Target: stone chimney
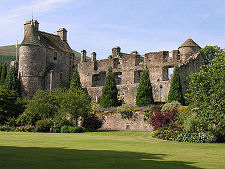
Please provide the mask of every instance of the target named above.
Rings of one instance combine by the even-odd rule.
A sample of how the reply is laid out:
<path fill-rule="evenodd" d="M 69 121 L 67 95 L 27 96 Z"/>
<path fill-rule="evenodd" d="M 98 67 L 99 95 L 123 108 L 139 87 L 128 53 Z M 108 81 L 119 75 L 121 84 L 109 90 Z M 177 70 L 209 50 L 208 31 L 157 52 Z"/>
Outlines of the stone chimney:
<path fill-rule="evenodd" d="M 86 50 L 82 50 L 81 53 L 81 59 L 84 63 L 85 62 L 87 61 L 86 52 L 87 54 Z"/>
<path fill-rule="evenodd" d="M 33 27 L 35 32 L 39 31 L 39 24 L 37 20 L 29 20 L 31 21 L 26 21 L 26 23 L 24 25 L 24 36 L 27 34 L 25 33 L 31 29 L 31 27 Z"/>
<path fill-rule="evenodd" d="M 117 57 L 121 56 L 120 55 L 120 50 L 122 49 L 118 46 L 114 47 L 112 49 L 112 58 Z"/>
<path fill-rule="evenodd" d="M 65 28 L 61 28 L 57 31 L 57 35 L 60 36 L 61 40 L 65 41 L 66 43 L 67 41 L 67 30 Z"/>
<path fill-rule="evenodd" d="M 91 55 L 91 57 L 92 61 L 96 61 L 96 52 L 92 52 Z"/>

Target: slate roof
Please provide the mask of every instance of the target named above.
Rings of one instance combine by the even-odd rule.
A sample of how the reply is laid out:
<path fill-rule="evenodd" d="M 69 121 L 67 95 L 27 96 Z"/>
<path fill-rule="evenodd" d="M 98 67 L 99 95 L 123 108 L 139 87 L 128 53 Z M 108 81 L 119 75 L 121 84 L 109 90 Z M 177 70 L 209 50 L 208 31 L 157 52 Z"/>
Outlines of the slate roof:
<path fill-rule="evenodd" d="M 73 53 L 73 51 L 70 47 L 68 43 L 62 40 L 61 39 L 58 35 L 56 35 L 40 31 L 35 31 L 34 27 L 33 29 L 31 28 L 26 34 L 23 41 L 22 41 L 21 45 L 30 45 L 43 46 L 47 48 L 49 48 L 55 50 L 62 51 L 70 53 Z"/>
<path fill-rule="evenodd" d="M 197 47 L 201 48 L 199 45 L 190 38 L 186 40 L 179 48 L 184 47 Z"/>
<path fill-rule="evenodd" d="M 42 45 L 39 39 L 38 38 L 38 32 L 34 30 L 36 29 L 32 28 L 29 28 L 29 30 L 27 30 L 24 38 L 21 44 L 21 46 L 24 45 L 33 45 L 40 46 Z"/>

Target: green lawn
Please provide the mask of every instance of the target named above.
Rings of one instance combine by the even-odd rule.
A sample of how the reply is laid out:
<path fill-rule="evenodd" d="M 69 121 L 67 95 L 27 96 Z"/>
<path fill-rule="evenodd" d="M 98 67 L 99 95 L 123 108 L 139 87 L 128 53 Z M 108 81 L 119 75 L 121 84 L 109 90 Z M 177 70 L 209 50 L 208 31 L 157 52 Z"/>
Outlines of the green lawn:
<path fill-rule="evenodd" d="M 169 168 L 174 169 L 178 168 L 183 169 L 211 168 L 220 169 L 225 168 L 225 144 L 206 144 L 184 143 L 160 140 L 152 138 L 149 133 L 135 132 L 101 132 L 74 134 L 46 133 L 28 133 L 6 132 L 0 132 L 0 169 L 74 169 L 88 168 L 93 169 L 143 169 L 147 169 L 151 168 L 156 169 L 165 169 Z"/>

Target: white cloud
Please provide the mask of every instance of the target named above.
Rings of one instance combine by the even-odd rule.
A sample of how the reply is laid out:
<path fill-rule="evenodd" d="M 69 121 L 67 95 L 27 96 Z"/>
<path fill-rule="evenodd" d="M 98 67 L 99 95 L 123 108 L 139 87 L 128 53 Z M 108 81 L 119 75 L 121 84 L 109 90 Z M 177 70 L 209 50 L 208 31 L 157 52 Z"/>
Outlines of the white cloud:
<path fill-rule="evenodd" d="M 25 3 L 17 7 L 17 8 L 10 9 L 6 12 L 1 14 L 3 15 L 0 16 L 0 22 L 3 23 L 9 22 L 13 22 L 17 19 L 26 16 L 31 16 L 32 10 L 35 12 L 40 13 L 38 14 L 46 12 L 59 7 L 64 3 L 71 1 L 72 0 L 33 0 L 29 3 Z"/>

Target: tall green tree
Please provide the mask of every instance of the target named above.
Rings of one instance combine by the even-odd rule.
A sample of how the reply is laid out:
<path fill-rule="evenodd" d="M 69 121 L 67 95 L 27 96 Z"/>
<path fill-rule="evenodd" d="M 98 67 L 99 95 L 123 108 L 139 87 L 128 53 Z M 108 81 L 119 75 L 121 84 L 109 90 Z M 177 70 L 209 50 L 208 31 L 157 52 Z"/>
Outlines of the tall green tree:
<path fill-rule="evenodd" d="M 0 125 L 7 124 L 5 123 L 9 124 L 9 122 L 13 122 L 9 119 L 15 118 L 14 119 L 18 117 L 24 110 L 25 106 L 24 102 L 20 99 L 19 99 L 14 91 L 8 89 L 4 86 L 0 86 Z"/>
<path fill-rule="evenodd" d="M 220 142 L 221 141 L 225 141 L 225 52 L 216 55 L 215 60 L 212 60 L 211 65 L 206 65 L 202 66 L 200 72 L 191 74 L 190 77 L 189 89 L 190 93 L 189 92 L 188 97 L 189 105 L 190 109 L 196 109 L 197 113 L 196 119 L 199 119 L 200 123 L 199 127 L 202 126 L 204 131 L 210 131 L 216 134 Z"/>
<path fill-rule="evenodd" d="M 81 89 L 82 88 L 81 85 L 79 73 L 76 67 L 75 67 L 72 79 L 70 83 L 70 88 L 74 88 Z"/>
<path fill-rule="evenodd" d="M 60 114 L 64 114 L 65 116 L 67 115 L 71 115 L 75 123 L 76 125 L 79 117 L 85 117 L 90 112 L 91 108 L 91 100 L 87 98 L 86 92 L 85 94 L 82 90 L 82 89 L 73 88 L 71 89 L 66 91 L 64 95 L 60 106 L 61 106 L 59 110 Z"/>
<path fill-rule="evenodd" d="M 1 79 L 2 67 L 2 63 L 0 61 L 0 81 Z"/>
<path fill-rule="evenodd" d="M 19 80 L 17 76 L 17 72 L 15 68 L 14 67 L 10 67 L 10 68 L 7 74 L 6 79 L 4 83 L 5 87 L 9 89 L 9 90 L 13 90 L 16 91 L 17 95 L 20 96 L 20 84 Z"/>
<path fill-rule="evenodd" d="M 110 67 L 109 66 L 108 71 L 106 75 L 105 83 L 102 90 L 102 94 L 100 102 L 100 105 L 103 107 L 107 107 L 118 106 L 118 99 L 117 94 L 118 96 L 118 91 L 116 85 L 115 76 L 114 78 L 114 73 L 112 72 L 112 68 Z"/>
<path fill-rule="evenodd" d="M 201 49 L 201 52 L 204 56 L 205 64 L 207 65 L 211 64 L 213 59 L 217 56 L 223 53 L 224 51 L 224 49 L 222 49 L 218 46 L 210 46 L 206 45 L 205 47 Z"/>
<path fill-rule="evenodd" d="M 150 80 L 149 71 L 147 67 L 148 66 L 146 66 L 141 73 L 141 76 L 139 85 L 137 89 L 136 101 L 136 105 L 141 107 L 142 106 L 146 106 L 150 104 L 153 104 L 154 102 L 152 91 L 152 86 Z"/>
<path fill-rule="evenodd" d="M 185 104 L 185 100 L 182 92 L 182 87 L 180 79 L 180 74 L 178 66 L 175 66 L 173 74 L 171 81 L 170 90 L 168 96 L 168 102 L 177 101 L 181 103 L 183 105 Z"/>
<path fill-rule="evenodd" d="M 2 68 L 1 77 L 0 81 L 0 85 L 4 85 L 4 82 L 6 78 L 7 74 L 7 66 L 6 62 L 5 62 Z"/>

